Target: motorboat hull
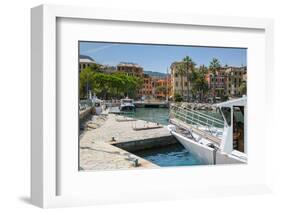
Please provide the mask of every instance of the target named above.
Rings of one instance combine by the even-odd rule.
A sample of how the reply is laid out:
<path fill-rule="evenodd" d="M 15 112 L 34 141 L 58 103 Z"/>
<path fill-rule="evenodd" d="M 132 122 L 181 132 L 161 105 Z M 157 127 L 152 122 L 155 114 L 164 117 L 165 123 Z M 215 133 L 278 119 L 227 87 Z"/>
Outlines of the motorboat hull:
<path fill-rule="evenodd" d="M 136 110 L 135 106 L 131 105 L 123 105 L 125 106 L 120 106 L 120 111 L 123 112 L 135 112 Z"/>
<path fill-rule="evenodd" d="M 216 151 L 212 148 L 206 145 L 202 144 L 201 144 L 178 133 L 174 131 L 171 131 L 171 134 L 186 148 L 189 152 L 197 157 L 203 165 L 225 164 L 232 164 L 245 163 L 247 162 L 243 160 L 238 157 L 231 154 L 221 153 L 220 151 Z"/>

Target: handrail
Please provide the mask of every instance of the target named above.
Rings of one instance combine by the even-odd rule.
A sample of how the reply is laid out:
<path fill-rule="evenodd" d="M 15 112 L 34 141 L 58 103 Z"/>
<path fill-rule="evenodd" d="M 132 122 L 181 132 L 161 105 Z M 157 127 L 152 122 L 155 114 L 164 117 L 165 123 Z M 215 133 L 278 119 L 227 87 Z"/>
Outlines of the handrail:
<path fill-rule="evenodd" d="M 203 126 L 208 128 L 209 132 L 212 132 L 212 128 L 216 128 L 215 129 L 224 127 L 224 121 L 209 115 L 207 115 L 197 111 L 189 109 L 185 109 L 180 107 L 172 106 L 170 112 L 170 116 L 173 115 L 177 118 L 181 120 L 186 123 L 189 123 L 193 125 L 199 126 Z"/>
<path fill-rule="evenodd" d="M 183 110 L 194 112 L 195 114 L 199 114 L 203 116 L 204 117 L 211 118 L 220 122 L 221 121 L 223 120 L 221 120 L 216 118 L 205 114 L 198 111 L 187 108 L 184 108 L 176 106 L 173 106 L 170 108 L 174 107 L 172 108 L 177 108 L 182 110 L 185 111 Z"/>
<path fill-rule="evenodd" d="M 195 124 L 197 125 L 201 125 L 205 126 L 207 124 L 208 127 L 210 125 L 208 121 L 208 120 L 205 122 L 201 120 L 200 121 L 197 117 L 197 120 L 195 120 L 186 116 L 183 114 L 179 112 L 177 113 L 176 114 L 176 115 L 185 119 L 186 120 L 190 121 L 190 122 Z M 216 124 L 224 126 L 223 125 L 225 124 L 216 122 Z M 212 124 L 211 126 L 213 126 Z M 181 115 L 178 115 L 179 114 Z"/>

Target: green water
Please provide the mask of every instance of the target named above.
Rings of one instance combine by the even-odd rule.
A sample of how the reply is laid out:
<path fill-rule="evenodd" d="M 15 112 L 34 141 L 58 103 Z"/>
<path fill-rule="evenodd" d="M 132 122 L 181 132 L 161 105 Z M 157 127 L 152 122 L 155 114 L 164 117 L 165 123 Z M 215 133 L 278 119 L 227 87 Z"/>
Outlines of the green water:
<path fill-rule="evenodd" d="M 128 114 L 125 116 L 132 117 L 138 119 L 152 122 L 159 123 L 163 125 L 167 125 L 170 123 L 168 122 L 169 116 L 169 109 L 167 108 L 137 108 L 135 113 L 129 114 Z M 213 111 L 206 111 L 200 110 L 201 113 L 208 115 L 210 115 L 218 119 L 222 120 L 222 118 L 219 112 Z"/>
<path fill-rule="evenodd" d="M 167 125 L 169 124 L 168 120 L 169 116 L 169 109 L 167 108 L 137 108 L 135 113 L 128 115 L 127 116 L 142 120 L 158 123 L 162 124 L 163 125 Z"/>

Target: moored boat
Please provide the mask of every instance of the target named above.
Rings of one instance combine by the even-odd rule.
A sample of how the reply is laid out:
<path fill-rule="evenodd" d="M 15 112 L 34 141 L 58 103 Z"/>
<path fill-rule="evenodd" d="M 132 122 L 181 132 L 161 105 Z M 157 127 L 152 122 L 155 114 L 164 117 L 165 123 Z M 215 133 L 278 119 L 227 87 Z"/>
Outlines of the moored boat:
<path fill-rule="evenodd" d="M 120 104 L 120 111 L 123 112 L 134 112 L 136 111 L 136 107 L 135 107 L 133 99 L 125 98 L 126 99 L 121 99 Z"/>
<path fill-rule="evenodd" d="M 221 117 L 220 118 L 190 109 L 184 109 L 180 107 L 172 106 L 170 113 L 170 121 L 171 125 L 168 125 L 168 129 L 187 150 L 198 157 L 203 164 L 220 164 L 243 163 L 247 163 L 247 142 L 245 137 L 247 129 L 247 97 L 243 96 L 242 98 L 232 100 L 220 103 L 215 105 Z"/>

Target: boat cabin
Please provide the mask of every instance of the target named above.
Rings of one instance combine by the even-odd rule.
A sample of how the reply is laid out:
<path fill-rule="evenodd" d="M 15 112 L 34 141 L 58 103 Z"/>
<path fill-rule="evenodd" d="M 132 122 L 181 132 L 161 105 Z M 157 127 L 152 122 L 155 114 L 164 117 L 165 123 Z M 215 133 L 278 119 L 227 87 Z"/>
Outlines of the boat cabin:
<path fill-rule="evenodd" d="M 216 103 L 216 107 L 218 107 L 219 111 L 222 116 L 224 120 L 224 129 L 222 139 L 221 147 L 220 147 L 223 152 L 230 153 L 235 150 L 247 154 L 247 140 L 246 135 L 247 129 L 247 97 L 243 96 L 242 98 L 231 100 L 217 104 Z"/>

